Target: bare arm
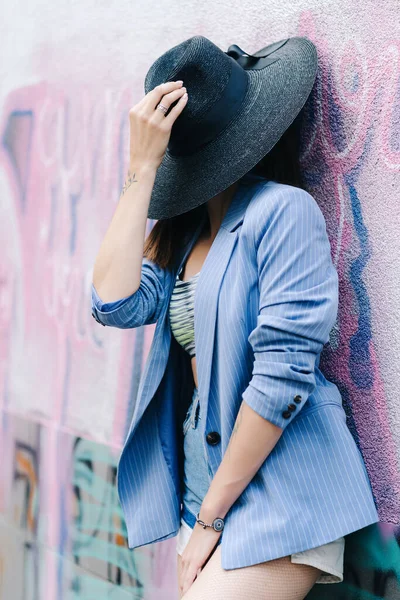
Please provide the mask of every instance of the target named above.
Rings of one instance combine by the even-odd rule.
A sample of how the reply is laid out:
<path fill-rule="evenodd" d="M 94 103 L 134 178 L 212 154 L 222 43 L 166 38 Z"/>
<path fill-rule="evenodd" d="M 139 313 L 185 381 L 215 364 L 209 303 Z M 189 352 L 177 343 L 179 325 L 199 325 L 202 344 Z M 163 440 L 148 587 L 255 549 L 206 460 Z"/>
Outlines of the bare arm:
<path fill-rule="evenodd" d="M 93 272 L 93 285 L 102 301 L 108 303 L 127 297 L 139 289 L 148 210 L 157 170 L 163 159 L 170 135 L 172 126 L 186 104 L 187 98 L 184 94 L 186 88 L 182 87 L 182 82 L 171 81 L 157 86 L 152 90 L 136 105 L 130 111 L 130 164 L 127 177 L 115 212 L 102 242 L 95 261 Z M 161 100 L 164 106 L 169 107 L 176 101 L 167 116 L 155 107 Z"/>
<path fill-rule="evenodd" d="M 127 296 L 135 292 L 140 287 L 142 261 L 148 209 L 156 173 L 156 169 L 151 166 L 139 166 L 131 165 L 117 207 L 102 242 L 94 265 L 93 276 L 93 285 L 104 302 L 111 302 Z"/>
<path fill-rule="evenodd" d="M 227 449 L 201 506 L 200 518 L 210 523 L 216 516 L 224 518 L 231 506 L 246 487 L 276 444 L 284 430 L 263 418 L 243 401 L 242 402 L 235 423 Z"/>

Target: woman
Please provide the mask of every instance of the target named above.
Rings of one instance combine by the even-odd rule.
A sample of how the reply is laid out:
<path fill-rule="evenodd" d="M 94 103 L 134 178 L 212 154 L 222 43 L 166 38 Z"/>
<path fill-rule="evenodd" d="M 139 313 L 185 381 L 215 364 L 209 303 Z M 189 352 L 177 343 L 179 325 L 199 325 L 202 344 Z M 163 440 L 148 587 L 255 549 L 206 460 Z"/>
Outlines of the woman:
<path fill-rule="evenodd" d="M 316 51 L 307 38 L 290 38 L 267 46 L 251 57 L 232 45 L 226 54 L 204 37 L 195 35 L 158 58 L 146 76 L 147 95 L 130 111 L 131 149 L 129 174 L 118 207 L 96 258 L 92 290 L 92 315 L 101 324 L 125 328 L 157 323 L 150 353 L 142 376 L 132 420 L 118 466 L 118 491 L 126 519 L 130 549 L 178 535 L 178 578 L 181 597 L 187 600 L 223 598 L 303 599 L 315 583 L 335 583 L 343 580 L 344 535 L 378 521 L 365 466 L 347 427 L 339 391 L 319 370 L 319 356 L 337 316 L 337 274 L 332 264 L 324 218 L 314 199 L 301 188 L 290 142 L 297 131 L 295 120 L 311 91 L 316 72 Z M 159 219 L 146 242 L 143 256 L 146 217 Z"/>

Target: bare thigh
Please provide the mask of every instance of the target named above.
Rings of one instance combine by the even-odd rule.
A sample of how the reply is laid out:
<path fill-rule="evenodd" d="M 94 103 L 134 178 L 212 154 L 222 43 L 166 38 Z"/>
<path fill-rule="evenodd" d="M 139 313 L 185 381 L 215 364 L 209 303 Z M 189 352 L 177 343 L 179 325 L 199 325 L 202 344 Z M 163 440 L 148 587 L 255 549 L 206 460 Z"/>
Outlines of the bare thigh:
<path fill-rule="evenodd" d="M 184 595 L 179 597 L 183 600 L 229 600 L 271 600 L 303 600 L 313 586 L 322 571 L 310 565 L 292 563 L 289 556 L 284 557 L 250 566 L 235 569 L 225 570 L 221 567 L 221 545 L 218 545 L 208 561 L 191 586 Z M 181 558 L 178 554 L 178 579 L 181 566 Z"/>

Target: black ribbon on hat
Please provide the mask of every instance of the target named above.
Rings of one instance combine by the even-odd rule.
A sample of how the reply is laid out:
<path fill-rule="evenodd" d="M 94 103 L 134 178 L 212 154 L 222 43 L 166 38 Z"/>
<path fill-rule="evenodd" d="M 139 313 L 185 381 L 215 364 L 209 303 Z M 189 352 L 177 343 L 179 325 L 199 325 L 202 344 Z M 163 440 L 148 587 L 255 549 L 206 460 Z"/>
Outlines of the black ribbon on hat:
<path fill-rule="evenodd" d="M 249 80 L 246 70 L 251 69 L 263 69 L 280 60 L 279 56 L 269 56 L 287 42 L 289 37 L 260 50 L 254 55 L 246 53 L 236 44 L 231 45 L 226 53 L 232 60 L 232 67 L 229 79 L 220 97 L 202 117 L 197 121 L 179 118 L 174 122 L 168 146 L 168 153 L 174 156 L 187 156 L 199 151 L 201 147 L 213 140 L 232 122 L 241 107 L 247 91 Z"/>

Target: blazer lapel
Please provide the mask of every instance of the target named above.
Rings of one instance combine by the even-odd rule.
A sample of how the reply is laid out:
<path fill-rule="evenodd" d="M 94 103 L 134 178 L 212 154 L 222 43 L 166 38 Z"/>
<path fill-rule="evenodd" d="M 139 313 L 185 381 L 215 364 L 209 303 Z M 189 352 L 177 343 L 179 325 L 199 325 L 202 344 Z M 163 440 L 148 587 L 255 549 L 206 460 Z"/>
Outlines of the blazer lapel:
<path fill-rule="evenodd" d="M 239 184 L 201 269 L 196 286 L 194 309 L 194 317 L 196 360 L 200 397 L 207 398 L 209 389 L 214 341 L 218 298 L 221 283 L 237 240 L 237 228 L 242 222 L 248 203 L 252 196 L 250 192 L 252 188 L 246 189 L 246 176 Z M 171 331 L 168 312 L 169 300 L 175 284 L 175 278 L 189 255 L 202 230 L 205 219 L 205 215 L 199 223 L 194 233 L 184 249 L 182 257 L 179 263 L 171 273 L 169 281 L 169 288 L 168 299 L 158 320 L 148 359 L 140 383 L 129 431 L 124 444 L 127 444 L 150 401 L 157 389 L 164 374 L 170 350 L 171 340 Z M 149 373 L 154 374 L 150 378 Z"/>
<path fill-rule="evenodd" d="M 199 394 L 200 398 L 207 399 L 209 394 L 216 324 L 219 293 L 223 279 L 225 273 L 238 238 L 238 227 L 242 223 L 247 206 L 252 196 L 249 189 L 244 189 L 245 183 L 240 182 L 211 246 L 201 269 L 197 282 L 194 301 L 194 319 L 196 360 Z M 202 408 L 203 412 L 207 410 L 207 400 Z"/>
<path fill-rule="evenodd" d="M 193 235 L 185 247 L 181 260 L 175 269 L 171 271 L 169 282 L 169 287 L 168 300 L 166 301 L 157 323 L 145 368 L 141 377 L 135 405 L 128 433 L 125 440 L 125 444 L 127 444 L 141 418 L 151 399 L 154 395 L 160 383 L 166 367 L 170 350 L 171 340 L 171 331 L 168 312 L 169 300 L 174 287 L 176 274 L 181 268 L 194 245 L 202 229 L 204 222 L 204 217 L 197 226 Z M 155 374 L 150 378 L 149 373 Z"/>

